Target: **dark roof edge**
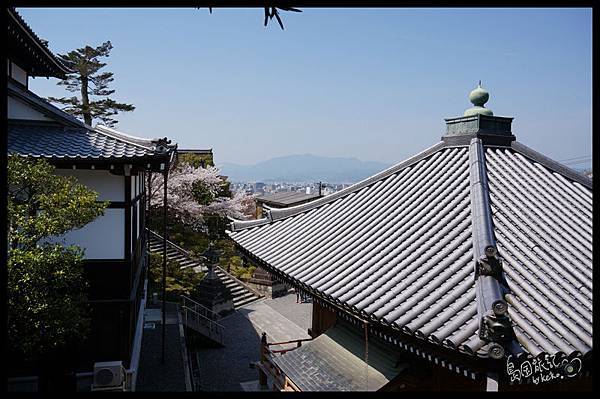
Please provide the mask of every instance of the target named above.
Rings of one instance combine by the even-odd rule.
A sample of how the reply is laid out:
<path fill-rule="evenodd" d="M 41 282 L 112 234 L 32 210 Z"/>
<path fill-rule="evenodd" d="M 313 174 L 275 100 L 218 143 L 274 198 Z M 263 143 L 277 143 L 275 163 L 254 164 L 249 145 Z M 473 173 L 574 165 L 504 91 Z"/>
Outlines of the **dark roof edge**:
<path fill-rule="evenodd" d="M 37 45 L 42 52 L 46 55 L 48 59 L 52 61 L 58 69 L 60 71 L 66 74 L 74 72 L 67 67 L 51 52 L 49 48 L 44 45 L 41 40 L 30 27 L 16 10 L 14 7 L 8 7 L 7 9 L 9 14 L 13 19 Z"/>
<path fill-rule="evenodd" d="M 515 347 L 516 340 L 512 324 L 507 313 L 509 307 L 503 296 L 508 290 L 501 263 L 497 256 L 498 251 L 494 233 L 494 228 L 490 203 L 485 154 L 482 139 L 476 137 L 471 140 L 469 148 L 469 169 L 470 188 L 472 232 L 476 302 L 479 325 L 478 336 L 483 340 L 490 343 L 488 350 L 488 356 L 497 359 L 503 358 L 506 352 L 520 352 L 520 346 Z"/>
<path fill-rule="evenodd" d="M 581 184 L 587 188 L 592 189 L 593 187 L 593 180 L 583 174 L 576 171 L 540 153 L 517 141 L 511 142 L 511 148 L 523 155 L 568 178 L 569 179 Z"/>
<path fill-rule="evenodd" d="M 405 168 L 410 166 L 447 146 L 445 142 L 441 141 L 407 159 L 353 185 L 334 193 L 304 204 L 286 208 L 274 209 L 268 209 L 266 213 L 268 217 L 256 221 L 263 221 L 252 226 L 252 227 L 263 224 L 284 219 L 296 215 L 332 202 L 340 198 L 357 191 L 393 174 L 398 172 Z M 244 224 L 240 224 L 235 219 L 231 224 L 231 228 L 233 232 L 245 229 Z"/>
<path fill-rule="evenodd" d="M 213 153 L 213 149 L 211 148 L 207 149 L 178 149 L 177 152 L 179 153 L 186 154 L 184 153 L 199 154 L 211 154 Z"/>

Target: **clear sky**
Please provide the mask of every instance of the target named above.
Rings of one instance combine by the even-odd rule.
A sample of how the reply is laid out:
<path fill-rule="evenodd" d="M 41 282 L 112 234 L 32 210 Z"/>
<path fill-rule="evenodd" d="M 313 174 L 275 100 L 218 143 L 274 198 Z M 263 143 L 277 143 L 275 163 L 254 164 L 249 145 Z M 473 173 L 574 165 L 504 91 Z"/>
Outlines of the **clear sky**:
<path fill-rule="evenodd" d="M 228 162 L 247 164 L 278 156 L 307 153 L 396 163 L 437 142 L 446 129 L 443 118 L 459 116 L 470 106 L 467 96 L 479 79 L 490 93 L 489 107 L 495 115 L 514 117 L 513 132 L 520 141 L 558 161 L 591 154 L 592 119 L 591 56 L 591 9 L 306 9 L 301 13 L 283 13 L 284 32 L 273 19 L 265 29 L 262 9 L 201 9 L 69 9 L 17 9 L 38 35 L 49 41 L 50 50 L 59 53 L 109 40 L 114 46 L 106 69 L 115 73 L 115 99 L 135 104 L 135 112 L 119 115 L 118 130 L 145 137 L 169 136 L 183 148 L 213 148 L 217 164 Z M 41 96 L 67 94 L 53 79 L 38 78 L 30 82 L 30 88 Z"/>

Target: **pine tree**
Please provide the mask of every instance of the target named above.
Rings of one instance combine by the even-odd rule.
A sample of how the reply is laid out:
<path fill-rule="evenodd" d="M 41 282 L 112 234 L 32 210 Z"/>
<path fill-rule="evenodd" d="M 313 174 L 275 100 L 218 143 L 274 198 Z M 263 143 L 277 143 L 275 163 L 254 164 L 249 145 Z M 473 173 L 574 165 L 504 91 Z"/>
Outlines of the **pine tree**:
<path fill-rule="evenodd" d="M 95 48 L 88 46 L 71 51 L 66 54 L 59 54 L 60 60 L 74 72 L 67 75 L 66 79 L 59 81 L 58 85 L 65 86 L 66 90 L 80 93 L 81 99 L 75 96 L 58 98 L 54 97 L 46 98 L 52 102 L 64 105 L 64 111 L 78 117 L 83 117 L 85 123 L 91 126 L 93 119 L 98 119 L 111 128 L 118 122 L 111 117 L 121 112 L 127 112 L 132 111 L 136 108 L 131 104 L 120 103 L 107 97 L 115 93 L 115 89 L 109 89 L 109 84 L 114 81 L 113 72 L 98 72 L 108 64 L 99 60 L 103 57 L 108 57 L 112 47 L 111 42 L 108 41 Z"/>

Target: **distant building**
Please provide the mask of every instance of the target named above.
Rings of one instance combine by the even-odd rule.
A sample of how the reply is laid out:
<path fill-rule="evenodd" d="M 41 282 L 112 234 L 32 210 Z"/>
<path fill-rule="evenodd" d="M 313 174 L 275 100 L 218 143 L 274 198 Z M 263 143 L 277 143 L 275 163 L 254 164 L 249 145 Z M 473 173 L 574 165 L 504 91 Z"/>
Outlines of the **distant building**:
<path fill-rule="evenodd" d="M 212 149 L 177 149 L 176 162 L 185 161 L 191 164 L 196 167 L 201 166 L 199 167 L 205 168 L 208 166 L 214 166 L 214 162 L 213 153 Z"/>
<path fill-rule="evenodd" d="M 259 193 L 264 193 L 266 184 L 262 182 L 255 182 L 254 185 L 254 192 Z"/>
<path fill-rule="evenodd" d="M 461 117 L 446 119 L 446 131 L 440 142 L 379 174 L 331 195 L 288 209 L 273 209 L 259 220 L 232 222 L 229 233 L 239 251 L 277 279 L 313 297 L 311 340 L 261 344 L 262 361 L 258 365 L 260 383 L 273 389 L 294 391 L 375 390 L 405 391 L 418 390 L 592 390 L 593 309 L 592 214 L 593 191 L 591 179 L 519 143 L 511 130 L 512 118 L 494 116 L 484 105 L 490 95 L 480 86 L 469 94 L 474 105 Z"/>
<path fill-rule="evenodd" d="M 264 207 L 266 206 L 270 208 L 287 208 L 307 203 L 323 196 L 319 192 L 311 194 L 307 194 L 303 192 L 292 191 L 290 192 L 280 192 L 272 194 L 259 196 L 255 200 L 256 202 L 257 218 L 262 218 L 264 215 Z"/>

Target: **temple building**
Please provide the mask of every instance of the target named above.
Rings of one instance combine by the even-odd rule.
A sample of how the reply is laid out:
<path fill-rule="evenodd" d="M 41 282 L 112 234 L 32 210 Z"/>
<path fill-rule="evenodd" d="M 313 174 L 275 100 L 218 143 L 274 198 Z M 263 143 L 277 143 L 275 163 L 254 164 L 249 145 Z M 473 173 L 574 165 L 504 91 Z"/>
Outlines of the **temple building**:
<path fill-rule="evenodd" d="M 191 164 L 195 167 L 200 167 L 205 168 L 209 166 L 214 166 L 214 160 L 213 153 L 212 149 L 177 149 L 176 161 L 185 161 Z"/>
<path fill-rule="evenodd" d="M 91 310 L 91 330 L 87 340 L 71 350 L 75 358 L 73 368 L 82 376 L 92 379 L 95 364 L 99 362 L 120 362 L 125 370 L 127 389 L 134 389 L 143 327 L 143 312 L 146 294 L 147 274 L 146 193 L 151 173 L 162 173 L 170 168 L 177 146 L 166 139 L 147 139 L 126 134 L 105 126 L 89 126 L 54 106 L 28 89 L 28 78 L 42 76 L 62 79 L 69 71 L 51 52 L 13 8 L 7 8 L 8 26 L 8 128 L 8 153 L 34 159 L 44 159 L 56 167 L 56 173 L 63 176 L 73 176 L 81 183 L 99 193 L 98 201 L 109 201 L 109 205 L 102 216 L 80 229 L 71 231 L 53 241 L 80 246 L 85 252 L 84 271 L 89 283 L 88 299 Z M 16 366 L 11 369 L 12 377 L 31 375 L 25 364 L 22 368 Z"/>
<path fill-rule="evenodd" d="M 262 342 L 262 359 L 259 365 L 261 383 L 278 390 L 446 390 L 591 389 L 592 331 L 592 180 L 520 143 L 511 130 L 512 118 L 495 116 L 485 105 L 490 94 L 480 85 L 468 95 L 473 105 L 463 116 L 446 119 L 446 132 L 438 143 L 392 167 L 343 190 L 302 205 L 266 210 L 263 218 L 251 221 L 232 221 L 228 233 L 242 254 L 283 282 L 313 297 L 312 340 L 294 342 L 285 350 L 272 350 L 274 343 Z"/>

